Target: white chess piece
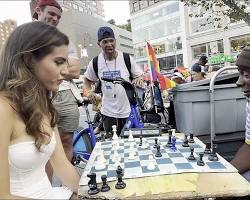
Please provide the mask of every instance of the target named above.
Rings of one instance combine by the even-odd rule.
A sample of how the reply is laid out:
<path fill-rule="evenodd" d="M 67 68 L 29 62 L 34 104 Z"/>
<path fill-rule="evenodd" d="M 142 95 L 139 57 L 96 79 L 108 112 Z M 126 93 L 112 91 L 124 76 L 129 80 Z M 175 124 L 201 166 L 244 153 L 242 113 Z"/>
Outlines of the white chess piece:
<path fill-rule="evenodd" d="M 97 170 L 101 170 L 105 168 L 106 166 L 106 160 L 104 156 L 103 150 L 101 150 L 101 152 L 97 157 L 97 161 L 95 165 L 95 169 Z"/>
<path fill-rule="evenodd" d="M 145 138 L 142 139 L 142 144 L 141 149 L 147 149 L 148 147 L 148 143 L 147 143 Z"/>
<path fill-rule="evenodd" d="M 177 129 L 172 129 L 172 136 L 175 136 L 176 130 Z"/>
<path fill-rule="evenodd" d="M 121 158 L 120 157 L 117 151 L 118 150 L 114 150 L 113 159 L 112 160 L 113 162 L 117 162 L 118 161 L 119 162 Z"/>
<path fill-rule="evenodd" d="M 128 159 L 130 160 L 134 160 L 135 159 L 135 155 L 134 152 L 129 152 L 129 156 Z"/>
<path fill-rule="evenodd" d="M 99 155 L 101 151 L 101 143 L 99 142 L 97 142 L 95 146 L 95 150 L 97 155 Z"/>
<path fill-rule="evenodd" d="M 130 154 L 132 152 L 135 156 L 136 154 L 134 146 L 134 143 L 130 143 L 129 152 Z"/>
<path fill-rule="evenodd" d="M 117 128 L 116 125 L 113 125 L 112 127 L 113 133 L 112 141 L 113 140 L 118 140 L 117 132 Z"/>
<path fill-rule="evenodd" d="M 152 155 L 149 155 L 149 162 L 147 168 L 149 170 L 154 170 L 155 168 L 155 163 Z"/>
<path fill-rule="evenodd" d="M 128 140 L 129 142 L 133 142 L 134 140 L 132 132 L 132 130 L 129 130 L 129 135 Z"/>

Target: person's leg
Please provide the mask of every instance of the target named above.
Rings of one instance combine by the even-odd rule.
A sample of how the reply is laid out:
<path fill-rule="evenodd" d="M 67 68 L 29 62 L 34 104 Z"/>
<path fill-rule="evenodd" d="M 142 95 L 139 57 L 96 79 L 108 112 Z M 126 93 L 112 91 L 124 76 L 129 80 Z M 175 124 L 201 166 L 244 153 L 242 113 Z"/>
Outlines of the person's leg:
<path fill-rule="evenodd" d="M 65 153 L 69 161 L 71 161 L 73 156 L 73 141 L 72 143 L 73 133 L 71 132 L 67 132 L 65 133 L 60 133 L 60 135 L 62 143 L 64 150 Z"/>
<path fill-rule="evenodd" d="M 117 129 L 117 135 L 120 136 L 122 130 L 125 124 L 126 124 L 127 118 L 118 118 Z"/>
<path fill-rule="evenodd" d="M 106 137 L 108 138 L 112 137 L 112 127 L 113 125 L 117 125 L 117 121 L 116 118 L 110 117 L 103 115 L 103 126 L 106 133 Z"/>

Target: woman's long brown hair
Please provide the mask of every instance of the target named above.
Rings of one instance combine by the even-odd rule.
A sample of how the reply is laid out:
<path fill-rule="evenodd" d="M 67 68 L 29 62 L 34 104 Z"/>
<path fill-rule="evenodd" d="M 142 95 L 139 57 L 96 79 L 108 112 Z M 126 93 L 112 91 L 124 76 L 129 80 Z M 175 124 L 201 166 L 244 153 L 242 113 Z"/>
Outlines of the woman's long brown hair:
<path fill-rule="evenodd" d="M 9 37 L 1 54 L 0 61 L 0 89 L 14 106 L 16 111 L 25 124 L 27 133 L 35 138 L 35 144 L 38 150 L 40 150 L 42 144 L 46 144 L 46 135 L 49 136 L 49 133 L 45 132 L 42 123 L 46 114 L 51 119 L 50 122 L 51 127 L 55 127 L 57 120 L 56 110 L 53 107 L 50 96 L 50 92 L 39 81 L 34 73 L 34 60 L 38 61 L 42 59 L 47 55 L 52 52 L 54 48 L 64 45 L 68 45 L 69 43 L 68 37 L 54 27 L 41 22 L 32 22 L 20 26 L 15 29 Z"/>

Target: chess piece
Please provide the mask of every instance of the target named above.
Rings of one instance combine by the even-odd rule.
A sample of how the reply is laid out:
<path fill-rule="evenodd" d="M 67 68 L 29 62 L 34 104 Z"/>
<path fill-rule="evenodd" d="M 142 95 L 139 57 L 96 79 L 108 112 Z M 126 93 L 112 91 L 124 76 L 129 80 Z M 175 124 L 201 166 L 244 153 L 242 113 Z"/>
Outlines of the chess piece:
<path fill-rule="evenodd" d="M 147 149 L 148 147 L 147 143 L 145 139 L 144 140 L 143 138 L 142 143 L 141 149 Z"/>
<path fill-rule="evenodd" d="M 195 160 L 196 160 L 194 156 L 194 148 L 192 147 L 190 147 L 190 151 L 191 153 L 189 157 L 188 156 L 188 160 L 192 161 Z"/>
<path fill-rule="evenodd" d="M 101 142 L 104 142 L 105 140 L 105 135 L 103 131 L 101 133 Z"/>
<path fill-rule="evenodd" d="M 96 173 L 90 173 L 86 175 L 88 176 L 86 177 L 90 178 L 89 182 L 88 183 L 89 188 L 88 193 L 89 195 L 93 195 L 99 193 L 100 190 L 98 189 L 96 179 Z"/>
<path fill-rule="evenodd" d="M 140 141 L 139 146 L 142 146 L 142 135 L 139 136 Z"/>
<path fill-rule="evenodd" d="M 172 138 L 172 144 L 170 148 L 172 151 L 176 151 L 177 150 L 176 145 L 176 137 L 174 135 Z"/>
<path fill-rule="evenodd" d="M 96 170 L 102 170 L 106 168 L 106 160 L 104 156 L 103 150 L 101 150 L 101 152 L 98 156 L 97 154 L 97 159 L 95 167 Z"/>
<path fill-rule="evenodd" d="M 207 142 L 209 143 L 206 143 L 206 147 L 204 153 L 205 154 L 210 154 L 211 152 L 211 143 Z"/>
<path fill-rule="evenodd" d="M 155 138 L 155 143 L 153 147 L 153 148 L 157 148 L 158 142 L 158 138 Z"/>
<path fill-rule="evenodd" d="M 182 146 L 185 147 L 189 147 L 187 136 L 188 135 L 185 135 Z"/>
<path fill-rule="evenodd" d="M 134 140 L 132 132 L 132 130 L 129 130 L 129 135 L 128 140 L 129 142 L 133 142 Z"/>
<path fill-rule="evenodd" d="M 169 133 L 168 143 L 167 141 L 166 147 L 171 147 L 172 143 L 171 141 L 172 133 L 170 129 L 168 133 Z"/>
<path fill-rule="evenodd" d="M 113 125 L 112 127 L 113 133 L 112 141 L 113 140 L 118 140 L 117 132 L 117 128 L 116 125 Z"/>
<path fill-rule="evenodd" d="M 200 166 L 204 166 L 205 164 L 203 160 L 203 157 L 204 153 L 199 153 L 199 160 L 197 161 L 197 165 Z"/>
<path fill-rule="evenodd" d="M 216 150 L 217 146 L 218 145 L 214 144 L 212 150 L 212 151 L 208 158 L 209 161 L 218 161 L 218 157 L 216 153 Z"/>
<path fill-rule="evenodd" d="M 175 136 L 176 130 L 177 129 L 171 129 L 172 131 L 172 136 Z"/>
<path fill-rule="evenodd" d="M 122 179 L 122 178 L 124 175 L 123 169 L 122 169 L 120 165 L 119 165 L 116 170 L 118 181 L 115 186 L 116 189 L 124 189 L 126 186 L 126 182 L 125 184 L 123 180 Z"/>
<path fill-rule="evenodd" d="M 194 143 L 194 141 L 193 134 L 191 132 L 188 140 L 189 143 Z"/>
<path fill-rule="evenodd" d="M 136 154 L 136 152 L 134 147 L 134 143 L 130 143 L 129 152 L 130 154 L 132 151 L 135 156 Z"/>
<path fill-rule="evenodd" d="M 118 150 L 114 150 L 113 159 L 112 160 L 115 164 L 115 162 L 119 162 L 121 158 L 120 157 L 117 151 Z"/>
<path fill-rule="evenodd" d="M 160 149 L 160 145 L 157 145 L 156 149 L 157 147 L 157 153 L 156 151 L 155 157 L 162 157 L 162 155 Z"/>
<path fill-rule="evenodd" d="M 149 162 L 147 166 L 147 169 L 150 170 L 150 171 L 155 169 L 155 163 L 152 155 L 149 155 Z"/>
<path fill-rule="evenodd" d="M 110 187 L 107 183 L 107 176 L 105 175 L 103 175 L 101 176 L 102 182 L 101 192 L 106 192 L 110 190 Z"/>
<path fill-rule="evenodd" d="M 130 153 L 129 151 L 129 155 L 128 159 L 130 160 L 134 160 L 135 158 L 135 154 L 132 150 Z"/>

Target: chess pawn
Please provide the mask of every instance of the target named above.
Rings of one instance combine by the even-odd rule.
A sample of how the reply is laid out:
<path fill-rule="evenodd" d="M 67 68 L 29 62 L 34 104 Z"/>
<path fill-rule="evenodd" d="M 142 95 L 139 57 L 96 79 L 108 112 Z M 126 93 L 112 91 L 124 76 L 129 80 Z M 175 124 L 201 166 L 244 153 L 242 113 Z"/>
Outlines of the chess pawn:
<path fill-rule="evenodd" d="M 134 140 L 132 133 L 132 130 L 129 130 L 129 135 L 128 140 L 129 142 L 133 142 Z"/>
<path fill-rule="evenodd" d="M 194 148 L 192 147 L 190 147 L 191 154 L 190 155 L 188 158 L 188 160 L 192 160 L 190 161 L 196 160 L 194 156 Z"/>
<path fill-rule="evenodd" d="M 117 131 L 116 125 L 114 125 L 112 126 L 113 134 L 112 140 L 118 140 Z"/>
<path fill-rule="evenodd" d="M 106 192 L 110 190 L 110 187 L 107 183 L 107 176 L 105 175 L 103 175 L 101 176 L 102 182 L 103 183 L 101 188 L 101 192 Z"/>
<path fill-rule="evenodd" d="M 177 129 L 171 129 L 172 131 L 172 136 L 175 136 L 176 130 Z"/>
<path fill-rule="evenodd" d="M 131 143 L 130 142 L 129 153 L 133 152 L 134 155 L 136 155 L 136 151 L 135 150 L 134 145 L 135 144 Z"/>
<path fill-rule="evenodd" d="M 218 157 L 216 153 L 216 150 L 217 146 L 218 145 L 214 144 L 212 150 L 212 151 L 208 158 L 209 161 L 218 161 Z"/>
<path fill-rule="evenodd" d="M 115 162 L 119 161 L 117 162 L 119 162 L 121 158 L 120 157 L 116 149 L 114 152 L 112 161 Z"/>
<path fill-rule="evenodd" d="M 189 143 L 194 143 L 194 140 L 193 135 L 194 134 L 190 133 L 190 136 L 188 140 Z"/>
<path fill-rule="evenodd" d="M 149 162 L 147 167 L 148 171 L 149 169 L 150 171 L 155 169 L 155 165 L 154 160 L 152 155 L 149 155 Z"/>
<path fill-rule="evenodd" d="M 130 160 L 134 160 L 135 159 L 135 155 L 133 151 L 131 151 L 130 153 L 129 151 L 129 155 L 128 159 Z"/>
<path fill-rule="evenodd" d="M 148 145 L 145 139 L 144 140 L 143 138 L 142 143 L 141 149 L 147 149 L 148 147 Z"/>
<path fill-rule="evenodd" d="M 197 161 L 197 165 L 200 166 L 204 166 L 205 164 L 203 160 L 204 153 L 199 153 L 199 160 Z"/>

